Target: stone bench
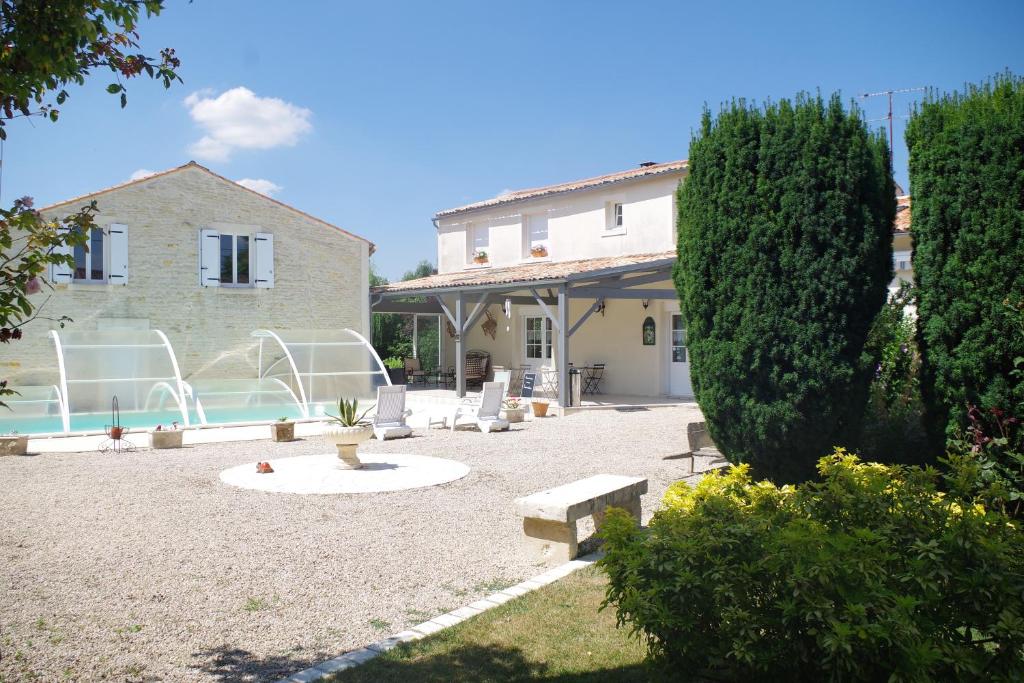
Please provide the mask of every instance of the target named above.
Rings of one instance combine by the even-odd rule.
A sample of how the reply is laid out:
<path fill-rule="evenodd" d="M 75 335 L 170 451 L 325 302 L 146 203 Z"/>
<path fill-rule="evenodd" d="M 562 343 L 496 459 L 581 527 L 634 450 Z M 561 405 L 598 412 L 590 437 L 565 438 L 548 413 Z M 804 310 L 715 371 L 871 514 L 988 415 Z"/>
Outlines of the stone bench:
<path fill-rule="evenodd" d="M 599 528 L 603 522 L 606 509 L 610 506 L 622 508 L 634 516 L 639 524 L 641 513 L 641 496 L 648 491 L 648 479 L 616 475 L 602 474 L 517 499 L 514 504 L 518 513 L 523 516 L 523 527 L 528 551 L 536 561 L 552 564 L 568 562 L 576 557 L 578 549 L 576 521 L 587 516 L 593 516 L 595 527 Z"/>

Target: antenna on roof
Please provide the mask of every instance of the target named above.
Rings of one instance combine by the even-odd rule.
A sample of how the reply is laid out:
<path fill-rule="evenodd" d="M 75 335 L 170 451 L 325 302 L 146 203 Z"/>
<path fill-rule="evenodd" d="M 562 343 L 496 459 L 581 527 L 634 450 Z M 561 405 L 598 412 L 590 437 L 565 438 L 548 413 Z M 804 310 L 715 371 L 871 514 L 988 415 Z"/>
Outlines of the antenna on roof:
<path fill-rule="evenodd" d="M 889 127 L 890 167 L 891 171 L 894 165 L 893 156 L 893 146 L 894 142 L 893 137 L 893 95 L 898 94 L 917 92 L 923 92 L 927 89 L 923 87 L 907 88 L 859 94 L 860 99 L 881 96 L 887 96 L 888 100 L 888 112 L 887 116 L 877 120 L 887 120 Z"/>

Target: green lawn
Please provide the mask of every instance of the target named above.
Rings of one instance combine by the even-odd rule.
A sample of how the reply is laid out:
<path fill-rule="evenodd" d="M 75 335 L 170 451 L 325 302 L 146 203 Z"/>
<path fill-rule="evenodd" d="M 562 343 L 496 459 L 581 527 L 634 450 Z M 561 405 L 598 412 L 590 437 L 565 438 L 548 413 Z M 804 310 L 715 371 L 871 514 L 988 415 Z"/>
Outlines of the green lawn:
<path fill-rule="evenodd" d="M 642 663 L 645 648 L 624 630 L 616 629 L 613 609 L 597 612 L 605 591 L 605 578 L 597 568 L 588 567 L 552 584 L 422 640 L 402 645 L 360 667 L 339 673 L 326 679 L 334 683 L 474 680 L 482 681 L 538 680 L 567 682 L 627 681 L 645 681 L 649 678 Z"/>

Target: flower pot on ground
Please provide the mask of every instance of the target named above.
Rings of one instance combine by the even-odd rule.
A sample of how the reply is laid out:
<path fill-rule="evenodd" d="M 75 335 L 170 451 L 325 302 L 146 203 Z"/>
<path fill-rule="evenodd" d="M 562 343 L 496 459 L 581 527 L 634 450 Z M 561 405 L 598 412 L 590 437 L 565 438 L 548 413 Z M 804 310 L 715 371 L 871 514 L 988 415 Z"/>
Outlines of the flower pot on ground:
<path fill-rule="evenodd" d="M 334 445 L 337 449 L 340 462 L 339 467 L 343 469 L 358 469 L 363 467 L 357 453 L 357 449 L 359 444 L 369 439 L 373 434 L 372 424 L 364 419 L 370 408 L 359 415 L 358 410 L 358 401 L 354 399 L 348 400 L 341 398 L 338 404 L 338 415 L 327 415 L 330 419 L 325 428 L 323 434 L 326 441 Z"/>
<path fill-rule="evenodd" d="M 545 417 L 547 414 L 549 404 L 545 401 L 533 401 L 531 404 L 533 415 L 536 417 Z"/>
<path fill-rule="evenodd" d="M 182 448 L 183 431 L 177 428 L 176 424 L 170 428 L 166 428 L 160 425 L 150 431 L 151 445 L 152 449 L 161 449 Z"/>
<path fill-rule="evenodd" d="M 279 420 L 271 424 L 272 439 L 276 442 L 288 442 L 295 440 L 295 434 L 294 430 L 295 426 L 295 422 L 284 418 L 279 418 Z"/>
<path fill-rule="evenodd" d="M 28 437 L 24 435 L 15 435 L 10 435 L 0 436 L 0 456 L 17 455 L 25 455 L 27 452 L 27 447 Z"/>
<path fill-rule="evenodd" d="M 501 418 L 511 423 L 516 423 L 523 422 L 525 417 L 525 408 L 518 398 L 510 398 L 503 400 L 503 409 L 501 412 Z"/>

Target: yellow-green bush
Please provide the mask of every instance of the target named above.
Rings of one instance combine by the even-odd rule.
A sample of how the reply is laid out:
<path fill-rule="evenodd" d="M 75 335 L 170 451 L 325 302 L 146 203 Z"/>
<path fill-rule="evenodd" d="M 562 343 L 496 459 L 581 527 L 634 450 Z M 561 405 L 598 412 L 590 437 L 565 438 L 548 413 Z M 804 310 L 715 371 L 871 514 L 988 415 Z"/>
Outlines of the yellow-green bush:
<path fill-rule="evenodd" d="M 677 679 L 710 676 L 732 680 L 861 680 L 865 681 L 1018 680 L 1024 678 L 1024 542 L 1020 530 L 1003 513 L 980 506 L 966 490 L 943 494 L 935 470 L 866 463 L 840 449 L 818 463 L 821 481 L 787 488 L 753 480 L 746 465 L 708 475 L 693 489 L 681 483 L 671 487 L 648 529 L 638 530 L 627 514 L 610 514 L 604 528 L 607 555 L 602 563 L 610 578 L 607 603 L 615 606 L 621 624 L 628 625 L 647 640 L 654 665 Z"/>

